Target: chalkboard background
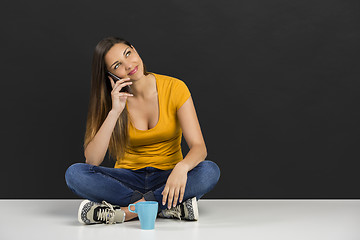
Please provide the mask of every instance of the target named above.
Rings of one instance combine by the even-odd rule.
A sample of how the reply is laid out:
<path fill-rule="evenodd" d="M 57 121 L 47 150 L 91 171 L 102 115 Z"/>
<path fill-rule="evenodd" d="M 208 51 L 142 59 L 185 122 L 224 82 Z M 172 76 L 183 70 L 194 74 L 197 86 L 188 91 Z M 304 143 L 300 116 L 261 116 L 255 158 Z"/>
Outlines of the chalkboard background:
<path fill-rule="evenodd" d="M 1 30 L 1 151 L 0 198 L 77 198 L 66 186 L 64 174 L 70 164 L 85 161 L 82 148 L 90 89 L 90 69 L 93 50 L 98 41 L 107 36 L 118 36 L 129 40 L 137 49 L 149 71 L 179 78 L 185 82 L 191 91 L 208 151 L 207 159 L 215 161 L 221 169 L 221 177 L 217 187 L 203 198 L 360 198 L 359 186 L 360 84 L 359 55 L 360 30 L 359 1 L 329 0 L 288 1 L 284 0 L 202 1 L 165 0 L 161 1 L 45 1 L 2 1 L 0 18 Z M 103 166 L 112 166 L 112 162 L 106 159 Z M 183 139 L 184 156 L 188 149 Z"/>

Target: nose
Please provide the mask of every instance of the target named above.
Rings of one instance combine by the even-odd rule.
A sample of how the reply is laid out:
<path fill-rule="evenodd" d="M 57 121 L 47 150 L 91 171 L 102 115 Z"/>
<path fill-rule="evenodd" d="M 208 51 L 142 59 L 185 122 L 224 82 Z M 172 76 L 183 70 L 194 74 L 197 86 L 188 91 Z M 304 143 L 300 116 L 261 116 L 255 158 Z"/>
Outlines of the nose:
<path fill-rule="evenodd" d="M 125 68 L 128 70 L 132 69 L 132 65 L 133 65 L 131 62 L 127 61 L 125 63 L 124 61 Z"/>

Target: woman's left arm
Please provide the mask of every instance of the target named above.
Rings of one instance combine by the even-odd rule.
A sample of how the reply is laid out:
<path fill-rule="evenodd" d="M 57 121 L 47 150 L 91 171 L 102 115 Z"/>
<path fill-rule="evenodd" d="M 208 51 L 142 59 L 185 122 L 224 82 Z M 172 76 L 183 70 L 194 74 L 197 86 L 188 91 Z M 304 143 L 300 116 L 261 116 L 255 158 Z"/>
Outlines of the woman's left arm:
<path fill-rule="evenodd" d="M 187 179 L 187 173 L 195 167 L 207 157 L 207 151 L 197 116 L 191 95 L 188 100 L 178 109 L 177 114 L 182 130 L 185 139 L 189 147 L 189 151 L 184 159 L 178 163 L 177 163 L 169 177 L 162 193 L 163 197 L 163 204 L 164 206 L 168 198 L 168 208 L 171 208 L 171 205 L 176 206 L 178 198 L 180 203 L 182 202 L 185 190 Z"/>

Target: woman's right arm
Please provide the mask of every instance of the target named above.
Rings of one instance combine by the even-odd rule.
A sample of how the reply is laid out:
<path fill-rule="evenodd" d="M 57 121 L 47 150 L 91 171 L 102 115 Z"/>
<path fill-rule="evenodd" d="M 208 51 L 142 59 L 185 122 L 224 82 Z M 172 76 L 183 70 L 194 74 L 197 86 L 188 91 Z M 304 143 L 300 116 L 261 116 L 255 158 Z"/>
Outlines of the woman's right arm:
<path fill-rule="evenodd" d="M 108 114 L 102 125 L 91 142 L 88 144 L 84 152 L 85 157 L 86 159 L 86 163 L 89 164 L 99 166 L 103 161 L 107 151 L 109 144 L 111 136 L 117 121 L 120 115 L 120 112 L 112 110 L 108 112 Z"/>
<path fill-rule="evenodd" d="M 127 98 L 134 95 L 120 91 L 122 88 L 133 83 L 129 82 L 129 78 L 119 80 L 116 83 L 109 77 L 111 84 L 113 89 L 111 93 L 112 103 L 112 108 L 109 112 L 106 118 L 98 131 L 92 140 L 90 141 L 85 150 L 84 153 L 86 160 L 85 162 L 88 164 L 99 166 L 103 161 L 107 151 L 112 133 L 115 127 L 117 121 L 125 106 Z"/>

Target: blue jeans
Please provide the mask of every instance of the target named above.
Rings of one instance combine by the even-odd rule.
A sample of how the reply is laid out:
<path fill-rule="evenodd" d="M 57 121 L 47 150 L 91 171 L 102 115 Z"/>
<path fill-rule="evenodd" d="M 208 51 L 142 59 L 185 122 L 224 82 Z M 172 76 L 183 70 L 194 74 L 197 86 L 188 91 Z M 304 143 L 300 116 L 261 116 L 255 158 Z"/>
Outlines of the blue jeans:
<path fill-rule="evenodd" d="M 159 204 L 159 211 L 167 208 L 167 203 L 162 206 L 162 200 L 163 196 L 161 194 L 164 189 L 167 180 L 172 170 L 161 170 L 156 168 L 150 167 L 143 168 L 138 170 L 134 170 L 96 166 L 84 163 L 75 163 L 68 168 L 65 174 L 66 182 L 70 190 L 80 197 L 96 202 L 100 202 L 104 200 L 112 204 L 125 207 L 143 197 L 148 201 L 157 201 Z M 195 197 L 199 199 L 205 194 L 215 187 L 220 177 L 220 169 L 213 161 L 205 160 L 198 164 L 195 168 L 188 172 L 187 181 L 183 201 Z"/>

